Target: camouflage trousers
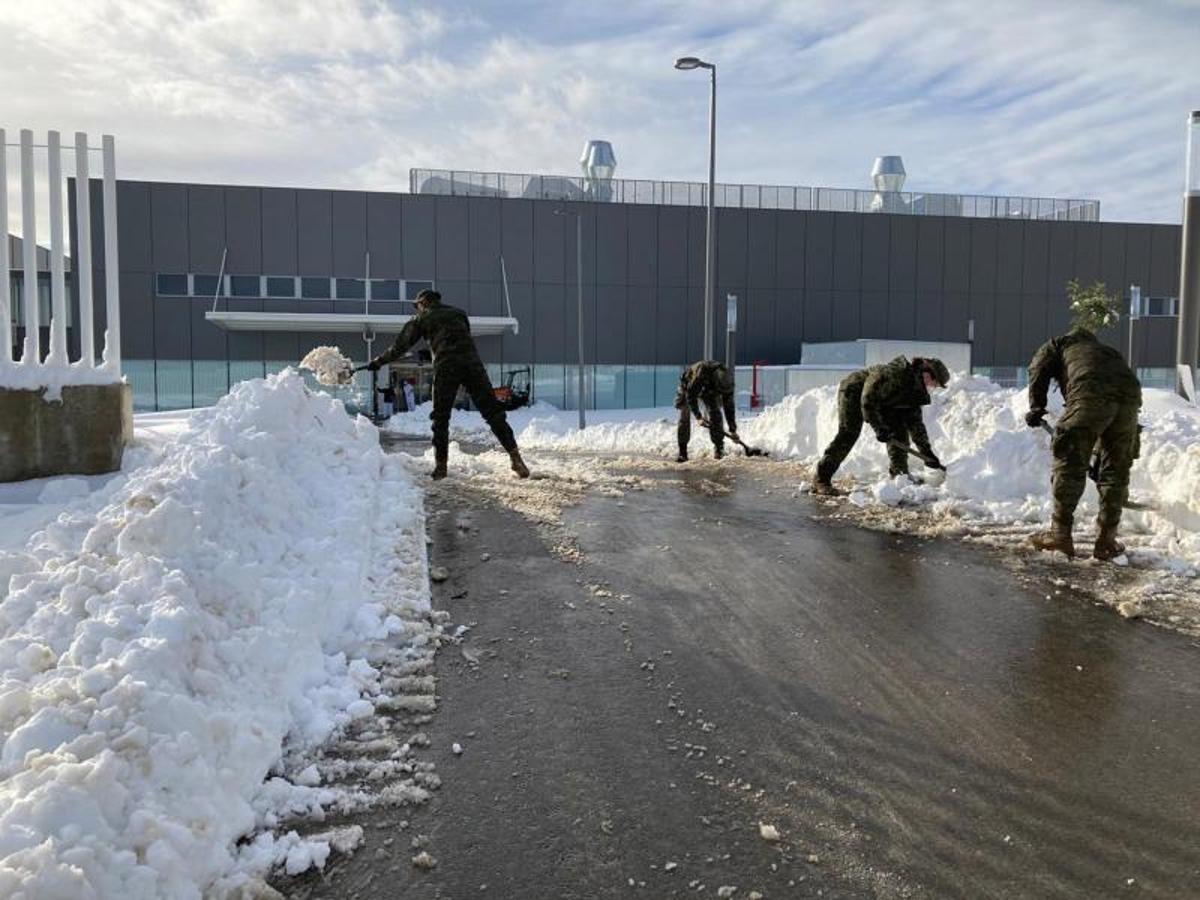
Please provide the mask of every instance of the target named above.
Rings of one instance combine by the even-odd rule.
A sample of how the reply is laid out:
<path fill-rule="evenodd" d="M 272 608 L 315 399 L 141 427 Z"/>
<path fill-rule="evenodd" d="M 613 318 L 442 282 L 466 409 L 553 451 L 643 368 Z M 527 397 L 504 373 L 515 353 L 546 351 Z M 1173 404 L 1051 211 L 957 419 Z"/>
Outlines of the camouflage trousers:
<path fill-rule="evenodd" d="M 1057 423 L 1052 441 L 1052 491 L 1055 507 L 1053 516 L 1056 523 L 1068 528 L 1073 524 L 1074 512 L 1085 487 L 1090 464 L 1095 453 L 1097 465 L 1094 475 L 1099 495 L 1098 527 L 1114 528 L 1119 524 L 1124 503 L 1128 500 L 1129 475 L 1133 462 L 1139 454 L 1138 409 L 1137 404 L 1098 400 L 1070 401 Z"/>
<path fill-rule="evenodd" d="M 709 433 L 715 449 L 722 454 L 724 449 L 724 420 L 722 408 L 719 398 L 701 395 L 700 399 L 709 425 Z M 677 430 L 677 437 L 680 454 L 686 454 L 691 434 L 692 414 L 685 396 L 677 396 L 675 404 L 679 411 L 679 418 Z"/>
<path fill-rule="evenodd" d="M 432 408 L 430 415 L 435 452 L 444 454 L 449 445 L 449 423 L 455 399 L 460 386 L 464 388 L 502 446 L 507 450 L 515 449 L 517 445 L 512 429 L 507 422 L 506 413 L 495 397 L 494 390 L 484 366 L 478 357 L 437 359 L 434 366 Z"/>
<path fill-rule="evenodd" d="M 828 483 L 854 447 L 861 433 L 864 422 L 861 405 L 861 399 L 864 383 L 858 380 L 840 386 L 838 394 L 838 413 L 839 425 L 837 434 L 825 450 L 817 468 L 817 481 Z M 888 443 L 887 451 L 889 458 L 889 473 L 894 476 L 908 473 L 908 453 Z M 886 424 L 890 431 L 893 440 L 903 445 L 908 446 L 908 427 L 901 415 L 886 416 Z"/>

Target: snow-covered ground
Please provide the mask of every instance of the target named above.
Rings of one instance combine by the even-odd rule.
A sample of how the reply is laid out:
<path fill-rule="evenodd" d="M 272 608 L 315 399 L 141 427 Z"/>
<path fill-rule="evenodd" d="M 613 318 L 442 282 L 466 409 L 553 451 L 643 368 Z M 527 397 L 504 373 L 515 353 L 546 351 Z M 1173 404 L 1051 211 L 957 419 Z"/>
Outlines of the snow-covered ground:
<path fill-rule="evenodd" d="M 339 402 L 307 390 L 297 373 L 289 372 L 239 384 L 214 407 L 192 413 L 137 417 L 137 438 L 120 473 L 108 477 L 44 479 L 0 490 L 0 896 L 18 898 L 194 898 L 224 895 L 282 863 L 293 872 L 324 861 L 331 843 L 271 832 L 291 812 L 340 801 L 336 791 L 320 787 L 317 767 L 296 768 L 306 752 L 389 701 L 372 653 L 426 655 L 431 635 L 422 496 L 403 458 L 382 454 L 374 425 L 347 415 Z"/>
<path fill-rule="evenodd" d="M 946 390 L 937 391 L 924 417 L 936 452 L 949 469 L 943 483 L 913 485 L 905 479 L 888 479 L 885 449 L 866 431 L 838 474 L 839 483 L 855 482 L 850 501 L 861 506 L 878 505 L 926 508 L 946 533 L 960 532 L 965 524 L 1046 523 L 1051 513 L 1049 435 L 1025 425 L 1026 392 L 999 387 L 982 376 L 955 378 Z M 1146 427 L 1131 483 L 1133 499 L 1157 504 L 1156 512 L 1126 511 L 1122 527 L 1130 539 L 1130 561 L 1139 566 L 1165 568 L 1183 575 L 1200 575 L 1200 411 L 1165 390 L 1146 390 L 1141 420 Z M 542 407 L 509 414 L 522 448 L 675 455 L 677 415 L 673 408 L 589 412 L 587 429 L 576 430 L 576 413 Z M 772 456 L 815 463 L 837 430 L 836 387 L 823 387 L 790 397 L 740 422 L 740 434 L 747 443 L 770 450 Z M 477 413 L 454 411 L 451 432 L 460 439 L 491 441 L 489 430 Z M 390 419 L 387 428 L 397 433 L 428 434 L 428 405 Z M 1085 528 L 1096 511 L 1096 492 L 1089 486 L 1076 519 Z M 691 455 L 707 455 L 712 448 L 703 430 L 693 428 Z M 919 475 L 924 467 L 914 459 L 912 471 Z M 1050 411 L 1052 419 L 1061 408 L 1061 402 Z"/>

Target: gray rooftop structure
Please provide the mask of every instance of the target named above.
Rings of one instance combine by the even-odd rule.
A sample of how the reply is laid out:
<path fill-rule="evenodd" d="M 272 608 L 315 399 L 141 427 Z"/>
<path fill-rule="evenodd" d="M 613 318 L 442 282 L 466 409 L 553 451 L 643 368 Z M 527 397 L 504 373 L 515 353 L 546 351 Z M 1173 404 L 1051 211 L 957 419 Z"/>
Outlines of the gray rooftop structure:
<path fill-rule="evenodd" d="M 902 214 L 957 217 L 1086 222 L 1099 221 L 1099 200 L 872 190 L 845 188 L 740 184 L 716 184 L 714 190 L 715 206 L 724 208 Z M 579 176 L 500 173 L 459 170 L 410 168 L 410 192 L 414 194 L 684 206 L 704 206 L 707 201 L 707 184 L 699 182 L 630 179 L 606 179 L 601 183 Z"/>

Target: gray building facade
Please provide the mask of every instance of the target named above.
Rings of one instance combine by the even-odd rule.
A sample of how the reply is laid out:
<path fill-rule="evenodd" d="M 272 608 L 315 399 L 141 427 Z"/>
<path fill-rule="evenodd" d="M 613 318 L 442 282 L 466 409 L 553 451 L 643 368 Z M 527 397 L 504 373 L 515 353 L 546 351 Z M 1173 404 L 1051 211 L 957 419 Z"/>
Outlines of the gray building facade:
<path fill-rule="evenodd" d="M 410 313 L 404 294 L 431 281 L 448 301 L 479 317 L 514 315 L 519 331 L 478 340 L 493 373 L 532 364 L 536 398 L 569 408 L 573 402 L 577 338 L 575 219 L 560 208 L 579 214 L 583 230 L 582 275 L 589 406 L 612 408 L 669 404 L 682 365 L 701 355 L 705 211 L 701 207 L 123 181 L 118 183 L 123 357 L 141 410 L 210 404 L 237 381 L 294 364 L 312 347 L 332 342 L 357 361 L 368 351 L 360 335 L 281 331 L 226 331 L 204 318 L 215 305 L 211 291 L 224 256 L 230 295 L 217 300 L 220 309 L 272 312 L 359 312 L 368 253 L 371 279 L 378 280 L 372 311 Z M 1180 227 L 1168 225 L 719 207 L 717 214 L 717 344 L 723 347 L 725 294 L 739 296 L 738 362 L 795 363 L 803 342 L 865 338 L 965 341 L 973 324 L 973 367 L 1004 380 L 1014 380 L 1039 344 L 1068 325 L 1065 282 L 1101 280 L 1127 299 L 1130 284 L 1141 286 L 1146 312 L 1171 312 L 1179 278 Z M 1151 384 L 1174 365 L 1176 318 L 1158 313 L 1136 322 L 1134 360 Z M 1105 339 L 1126 350 L 1128 318 Z M 98 248 L 103 241 L 98 214 L 92 230 Z M 97 298 L 97 326 L 103 327 L 104 302 Z M 501 256 L 507 273 L 508 301 L 502 279 Z M 100 267 L 92 282 L 103 291 Z"/>

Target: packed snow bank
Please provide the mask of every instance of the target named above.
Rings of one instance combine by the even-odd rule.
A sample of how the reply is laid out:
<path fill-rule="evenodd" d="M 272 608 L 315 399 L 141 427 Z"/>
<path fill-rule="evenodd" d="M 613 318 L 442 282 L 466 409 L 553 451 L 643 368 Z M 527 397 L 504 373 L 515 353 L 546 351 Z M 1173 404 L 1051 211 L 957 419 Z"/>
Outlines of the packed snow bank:
<path fill-rule="evenodd" d="M 293 859 L 298 838 L 258 841 L 239 858 L 238 839 L 269 823 L 294 799 L 279 778 L 263 783 L 284 752 L 320 743 L 353 718 L 369 713 L 379 688 L 377 671 L 362 658 L 364 643 L 387 638 L 404 647 L 405 618 L 429 611 L 420 493 L 399 461 L 382 455 L 373 425 L 348 417 L 338 401 L 306 391 L 300 376 L 291 371 L 239 384 L 213 408 L 196 412 L 151 460 L 77 502 L 24 547 L 25 566 L 0 584 L 0 897 L 192 898 L 217 895 L 245 881 L 247 868 Z M 321 846 L 300 853 L 313 862 L 324 858 Z"/>
<path fill-rule="evenodd" d="M 589 410 L 586 414 L 586 429 L 582 432 L 578 431 L 578 411 L 564 411 L 540 401 L 532 406 L 507 413 L 507 417 L 522 446 L 534 449 L 570 449 L 594 452 L 664 452 L 676 446 L 675 431 L 679 413 L 672 407 L 623 410 Z M 478 412 L 454 410 L 451 419 L 451 433 L 456 439 L 482 442 L 495 442 L 489 427 Z M 398 434 L 426 437 L 430 432 L 429 416 L 433 404 L 424 403 L 411 412 L 396 414 L 388 420 L 384 430 Z"/>
<path fill-rule="evenodd" d="M 878 502 L 890 505 L 930 505 L 937 514 L 972 521 L 1045 523 L 1050 517 L 1050 436 L 1040 429 L 1029 429 L 1022 420 L 1028 405 L 1026 392 L 1001 388 L 981 377 L 956 378 L 945 391 L 934 391 L 933 403 L 924 416 L 934 449 L 948 468 L 943 484 L 910 484 L 907 479 L 887 479 L 886 450 L 867 431 L 838 473 L 859 480 L 861 492 L 850 498 L 859 504 Z M 1140 536 L 1132 553 L 1138 562 L 1178 568 L 1181 564 L 1194 575 L 1200 560 L 1200 411 L 1166 391 L 1146 390 L 1141 420 L 1145 426 L 1140 455 L 1131 473 L 1132 497 L 1156 504 L 1156 512 L 1125 512 L 1125 531 Z M 768 448 L 774 455 L 816 459 L 837 431 L 836 388 L 820 388 L 785 400 L 745 424 L 745 440 Z M 1076 517 L 1082 526 L 1096 513 L 1096 492 L 1089 486 Z M 1061 401 L 1051 407 L 1051 419 L 1061 411 Z M 913 461 L 913 473 L 922 473 L 921 463 Z"/>
<path fill-rule="evenodd" d="M 949 467 L 943 484 L 913 484 L 906 479 L 888 479 L 886 450 L 867 429 L 837 475 L 843 484 L 852 478 L 859 488 L 849 499 L 858 505 L 925 506 L 942 518 L 948 532 L 962 523 L 1047 523 L 1051 512 L 1049 435 L 1025 425 L 1023 417 L 1028 405 L 1025 391 L 1001 388 L 981 376 L 956 377 L 946 389 L 937 391 L 923 415 L 935 450 Z M 1174 569 L 1181 574 L 1200 575 L 1200 411 L 1167 391 L 1145 390 L 1141 454 L 1132 471 L 1132 498 L 1156 504 L 1156 512 L 1125 511 L 1123 530 L 1130 538 L 1130 559 L 1137 564 Z M 510 415 L 522 448 L 674 455 L 677 414 L 673 408 L 590 412 L 586 430 L 577 431 L 574 413 L 535 409 Z M 815 462 L 837 432 L 836 386 L 826 386 L 788 397 L 758 414 L 739 418 L 740 434 L 748 444 L 769 450 L 772 456 Z M 489 440 L 486 424 L 476 412 L 454 412 L 451 432 L 460 439 Z M 388 428 L 405 433 L 428 433 L 427 407 L 392 419 Z M 1077 517 L 1080 526 L 1088 526 L 1096 510 L 1096 490 L 1088 486 Z M 693 427 L 692 457 L 709 456 L 712 447 L 702 429 Z M 1051 419 L 1061 411 L 1061 400 L 1052 395 Z M 912 460 L 913 474 L 924 473 L 922 463 Z"/>

